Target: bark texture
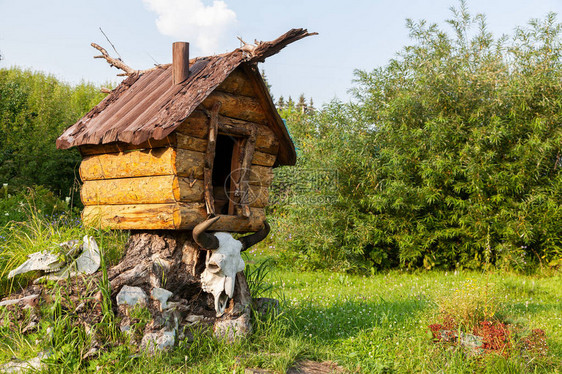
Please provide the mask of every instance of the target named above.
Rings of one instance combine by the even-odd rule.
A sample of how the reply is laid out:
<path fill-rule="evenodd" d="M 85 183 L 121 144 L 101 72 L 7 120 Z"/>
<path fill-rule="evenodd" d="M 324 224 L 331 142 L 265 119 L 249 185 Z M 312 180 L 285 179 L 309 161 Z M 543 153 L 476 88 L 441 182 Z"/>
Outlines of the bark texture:
<path fill-rule="evenodd" d="M 144 332 L 145 336 L 165 328 L 169 330 L 175 330 L 178 336 L 185 334 L 185 330 L 196 321 L 212 328 L 217 336 L 232 340 L 250 332 L 250 312 L 251 298 L 249 288 L 243 273 L 237 273 L 235 292 L 223 316 L 217 319 L 212 295 L 201 290 L 201 274 L 204 270 L 207 251 L 203 250 L 193 241 L 191 231 L 176 231 L 154 230 L 152 231 L 137 231 L 132 233 L 126 247 L 125 253 L 120 263 L 110 269 L 108 273 L 113 301 L 123 286 L 139 287 L 148 295 L 152 295 L 155 288 L 162 288 L 173 293 L 167 302 L 168 306 L 164 311 L 159 302 L 149 297 L 148 307 L 153 316 L 154 323 L 149 324 Z M 118 306 L 115 311 L 128 323 L 126 307 Z M 170 320 L 176 321 L 170 324 Z"/>

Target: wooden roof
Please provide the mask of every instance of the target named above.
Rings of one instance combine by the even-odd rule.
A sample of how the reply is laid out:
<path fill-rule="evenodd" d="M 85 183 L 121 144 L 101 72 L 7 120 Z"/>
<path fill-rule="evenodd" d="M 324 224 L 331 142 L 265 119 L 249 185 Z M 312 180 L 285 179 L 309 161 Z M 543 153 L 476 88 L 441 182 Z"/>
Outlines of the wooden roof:
<path fill-rule="evenodd" d="M 258 43 L 256 47 L 247 45 L 229 53 L 190 60 L 190 75 L 186 81 L 176 85 L 172 84 L 172 64 L 160 66 L 156 69 L 139 74 L 135 73 L 129 76 L 101 102 L 77 122 L 65 130 L 56 143 L 58 149 L 66 149 L 74 146 L 104 144 L 115 142 L 139 144 L 151 139 L 161 140 L 174 131 L 214 89 L 218 87 L 240 64 L 251 79 L 261 104 L 274 131 L 279 138 L 280 143 L 278 162 L 282 165 L 293 165 L 296 161 L 295 148 L 285 126 L 276 109 L 256 65 L 268 57 L 277 53 L 288 44 L 312 34 L 305 29 L 293 29 L 273 41 Z"/>

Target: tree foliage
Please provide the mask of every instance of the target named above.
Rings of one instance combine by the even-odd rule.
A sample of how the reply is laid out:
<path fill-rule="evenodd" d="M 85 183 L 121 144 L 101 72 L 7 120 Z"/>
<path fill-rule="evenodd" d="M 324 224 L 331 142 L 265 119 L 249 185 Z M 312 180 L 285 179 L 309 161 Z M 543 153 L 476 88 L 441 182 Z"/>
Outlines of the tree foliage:
<path fill-rule="evenodd" d="M 339 175 L 337 197 L 326 205 L 314 209 L 318 216 L 308 215 L 314 233 L 323 239 L 319 244 L 313 234 L 304 233 L 280 245 L 291 246 L 308 259 L 313 255 L 327 263 L 365 264 L 378 268 L 396 265 L 407 267 L 449 267 L 521 266 L 530 261 L 545 263 L 562 257 L 562 160 L 562 69 L 561 26 L 552 13 L 543 20 L 532 20 L 527 27 L 516 29 L 512 37 L 495 38 L 487 30 L 484 15 L 471 16 L 462 1 L 459 9 L 453 9 L 453 18 L 447 22 L 454 32 L 449 34 L 436 25 L 408 20 L 407 24 L 413 44 L 404 48 L 388 65 L 370 72 L 356 71 L 355 104 L 345 105 L 334 103 L 317 115 L 292 123 L 291 132 L 296 135 L 299 127 L 307 129 L 299 145 L 300 164 L 310 169 L 325 166 L 337 168 Z M 298 220 L 306 206 L 286 208 L 285 216 Z M 281 225 L 295 223 L 283 217 Z"/>
<path fill-rule="evenodd" d="M 104 97 L 95 86 L 84 83 L 74 86 L 62 83 L 52 76 L 41 73 L 26 71 L 16 68 L 0 69 L 0 183 L 8 183 L 11 189 L 21 190 L 24 186 L 42 185 L 61 196 L 69 196 L 75 179 L 76 169 L 81 157 L 76 149 L 70 150 L 57 150 L 55 144 L 56 138 L 68 127 L 99 102 Z"/>

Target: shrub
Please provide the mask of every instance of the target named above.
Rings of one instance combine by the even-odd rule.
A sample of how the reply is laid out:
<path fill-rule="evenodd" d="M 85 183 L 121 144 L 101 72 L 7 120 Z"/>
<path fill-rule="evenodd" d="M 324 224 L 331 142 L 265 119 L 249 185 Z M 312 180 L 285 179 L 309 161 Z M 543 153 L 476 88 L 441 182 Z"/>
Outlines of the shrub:
<path fill-rule="evenodd" d="M 495 38 L 487 31 L 484 15 L 471 16 L 462 1 L 459 10 L 453 9 L 453 18 L 447 21 L 453 31 L 452 36 L 438 26 L 409 20 L 407 24 L 413 44 L 404 48 L 388 65 L 370 72 L 357 71 L 354 92 L 357 102 L 349 104 L 334 102 L 312 115 L 284 112 L 298 149 L 298 168 L 278 170 L 272 197 L 281 201 L 273 209 L 279 235 L 275 243 L 293 264 L 297 261 L 307 266 L 344 269 L 401 267 L 406 268 L 499 268 L 524 270 L 537 263 L 557 264 L 562 255 L 562 172 L 562 45 L 560 41 L 562 27 L 552 13 L 543 20 L 532 20 L 527 28 L 518 28 L 512 37 Z M 294 180 L 300 170 L 337 170 L 337 183 L 299 186 Z M 282 202 L 286 196 L 298 196 L 296 203 L 288 204 Z M 309 202 L 326 195 L 331 198 L 316 205 Z"/>
<path fill-rule="evenodd" d="M 451 37 L 435 25 L 407 21 L 411 36 L 417 43 L 405 48 L 400 55 L 387 66 L 369 73 L 358 72 L 356 96 L 377 128 L 375 142 L 380 149 L 377 159 L 378 188 L 368 197 L 374 213 L 386 215 L 383 228 L 390 236 L 404 266 L 470 267 L 477 268 L 489 263 L 510 267 L 522 267 L 530 260 L 552 259 L 562 256 L 562 210 L 559 203 L 562 199 L 561 149 L 562 139 L 562 79 L 562 48 L 560 41 L 562 28 L 552 13 L 543 20 L 532 20 L 528 28 L 519 28 L 511 38 L 496 39 L 487 31 L 484 16 L 471 17 L 462 1 L 460 10 L 453 10 L 454 18 L 448 21 L 455 33 Z"/>
<path fill-rule="evenodd" d="M 65 213 L 70 214 L 70 207 L 66 202 L 61 200 L 53 193 L 44 187 L 40 186 L 36 186 L 6 197 L 0 197 L 0 227 L 5 226 L 12 221 L 24 221 L 34 214 L 37 214 L 48 219 L 55 219 Z"/>
<path fill-rule="evenodd" d="M 76 191 L 77 169 L 80 160 L 80 156 L 77 150 L 56 150 L 55 141 L 65 128 L 72 124 L 105 97 L 94 85 L 82 83 L 73 87 L 64 83 L 51 76 L 38 72 L 25 71 L 18 68 L 0 69 L 0 115 L 0 183 L 9 183 L 11 189 L 16 192 L 33 185 L 43 185 L 61 197 L 74 196 Z"/>

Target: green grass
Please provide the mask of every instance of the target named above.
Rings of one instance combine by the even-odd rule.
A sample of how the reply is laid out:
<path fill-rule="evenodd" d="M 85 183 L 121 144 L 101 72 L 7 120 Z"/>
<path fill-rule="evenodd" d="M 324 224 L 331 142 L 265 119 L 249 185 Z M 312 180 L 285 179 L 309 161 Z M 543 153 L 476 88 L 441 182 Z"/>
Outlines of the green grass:
<path fill-rule="evenodd" d="M 303 339 L 305 344 L 314 354 L 313 358 L 334 360 L 351 370 L 359 368 L 361 372 L 449 372 L 453 373 L 474 372 L 556 372 L 561 370 L 562 344 L 562 279 L 559 275 L 546 278 L 499 274 L 457 273 L 433 272 L 414 274 L 395 272 L 366 277 L 342 275 L 331 273 L 277 272 L 277 290 L 284 290 L 295 325 L 291 333 Z M 551 350 L 549 357 L 528 364 L 518 359 L 516 355 L 508 359 L 498 356 L 467 358 L 462 351 L 447 349 L 432 343 L 426 326 L 438 320 L 436 300 L 446 295 L 450 295 L 469 278 L 483 285 L 487 282 L 495 283 L 506 314 L 517 318 L 532 328 L 544 329 L 548 337 Z"/>
<path fill-rule="evenodd" d="M 351 372 L 368 373 L 562 373 L 562 275 L 558 273 L 534 276 L 489 272 L 393 272 L 364 276 L 335 273 L 289 270 L 273 266 L 267 271 L 258 264 L 271 256 L 263 250 L 264 246 L 249 251 L 246 261 L 254 275 L 252 288 L 267 296 L 281 299 L 283 313 L 255 319 L 255 332 L 247 339 L 231 344 L 218 341 L 204 332 L 196 333 L 193 343 L 180 342 L 174 351 L 154 357 L 140 355 L 117 330 L 110 315 L 93 327 L 107 349 L 98 357 L 88 360 L 81 359 L 92 343 L 92 335 L 73 322 L 71 314 L 62 313 L 59 307 L 45 306 L 47 318 L 36 332 L 25 336 L 20 333 L 23 326 L 0 326 L 0 363 L 15 357 L 22 359 L 34 357 L 41 351 L 51 351 L 52 355 L 47 361 L 47 370 L 53 372 L 102 372 L 243 373 L 245 368 L 258 367 L 282 373 L 299 360 L 334 361 Z M 492 285 L 500 306 L 502 315 L 530 328 L 540 328 L 546 332 L 550 351 L 547 356 L 524 359 L 515 351 L 506 358 L 500 355 L 468 356 L 462 350 L 433 343 L 427 326 L 438 321 L 438 301 L 451 295 L 469 281 L 478 286 Z M 90 231 L 62 224 L 54 224 L 38 218 L 3 229 L 4 241 L 0 243 L 4 251 L 0 258 L 0 282 L 5 288 L 11 285 L 5 278 L 7 271 L 33 251 L 48 248 L 54 243 L 93 234 L 105 253 L 108 265 L 116 262 L 125 237 L 109 233 Z"/>
<path fill-rule="evenodd" d="M 29 219 L 22 221 L 12 221 L 0 227 L 0 299 L 14 290 L 22 288 L 30 281 L 32 275 L 28 276 L 20 276 L 10 280 L 7 279 L 8 273 L 26 260 L 26 256 L 32 253 L 45 250 L 56 251 L 59 243 L 75 239 L 82 240 L 85 235 L 93 236 L 102 250 L 105 259 L 109 265 L 117 263 L 122 253 L 127 236 L 125 232 L 113 231 L 103 231 L 82 227 L 79 216 L 68 210 L 55 215 L 46 216 L 32 204 L 23 206 Z"/>

